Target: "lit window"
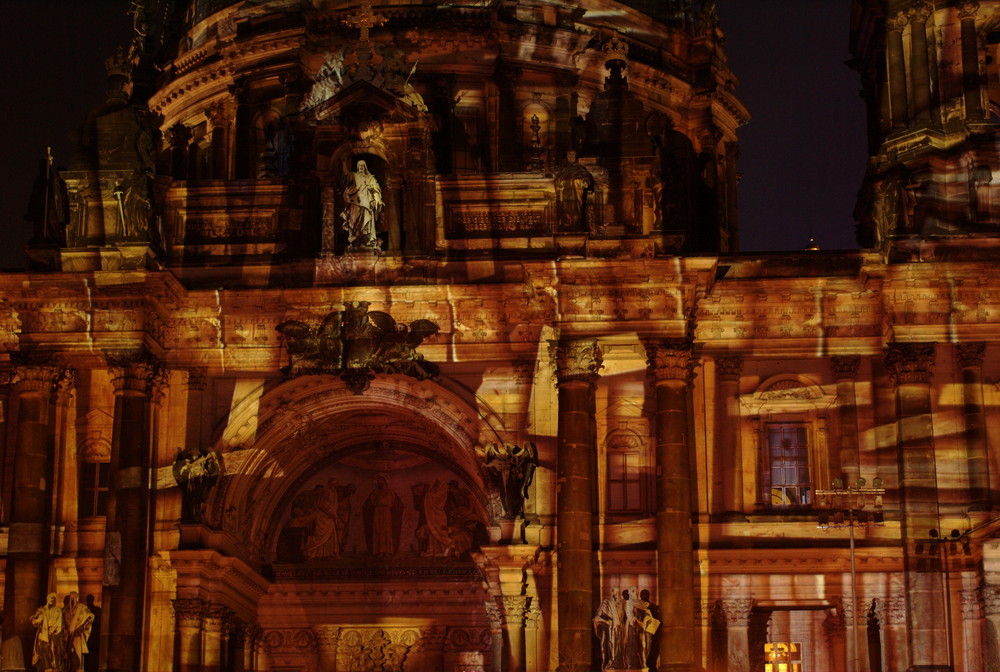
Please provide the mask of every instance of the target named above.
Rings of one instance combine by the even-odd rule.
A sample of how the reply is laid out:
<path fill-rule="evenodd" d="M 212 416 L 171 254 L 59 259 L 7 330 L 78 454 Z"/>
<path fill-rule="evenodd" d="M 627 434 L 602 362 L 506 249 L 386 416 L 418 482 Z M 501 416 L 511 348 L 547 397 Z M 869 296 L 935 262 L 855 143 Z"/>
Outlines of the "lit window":
<path fill-rule="evenodd" d="M 109 482 L 109 462 L 92 462 L 86 461 L 81 463 L 79 497 L 79 508 L 78 513 L 80 518 L 87 518 L 107 515 L 108 488 Z"/>
<path fill-rule="evenodd" d="M 801 657 L 801 644 L 796 642 L 767 642 L 765 646 L 765 659 L 764 672 L 801 672 L 802 668 Z"/>
<path fill-rule="evenodd" d="M 633 512 L 641 510 L 639 454 L 635 452 L 616 452 L 609 452 L 608 459 L 608 510 L 612 512 Z"/>
<path fill-rule="evenodd" d="M 803 506 L 811 504 L 811 493 L 809 472 L 807 434 L 805 427 L 800 424 L 769 424 L 767 430 L 767 441 L 769 461 L 769 477 L 770 505 L 776 507 Z"/>

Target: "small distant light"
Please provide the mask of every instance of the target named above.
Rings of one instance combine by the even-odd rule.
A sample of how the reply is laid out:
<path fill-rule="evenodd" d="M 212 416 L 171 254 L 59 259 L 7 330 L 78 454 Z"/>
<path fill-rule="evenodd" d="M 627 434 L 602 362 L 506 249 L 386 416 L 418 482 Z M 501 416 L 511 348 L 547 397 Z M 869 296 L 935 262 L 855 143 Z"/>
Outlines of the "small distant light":
<path fill-rule="evenodd" d="M 811 236 L 805 248 L 804 247 L 805 251 L 819 251 L 820 249 L 819 245 L 815 241 Z"/>

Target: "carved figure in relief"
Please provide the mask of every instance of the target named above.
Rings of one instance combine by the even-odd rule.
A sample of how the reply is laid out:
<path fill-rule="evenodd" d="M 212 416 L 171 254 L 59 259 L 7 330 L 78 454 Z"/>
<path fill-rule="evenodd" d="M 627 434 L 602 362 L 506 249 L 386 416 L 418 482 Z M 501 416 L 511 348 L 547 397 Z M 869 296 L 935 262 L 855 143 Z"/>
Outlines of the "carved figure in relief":
<path fill-rule="evenodd" d="M 204 508 L 211 490 L 218 478 L 220 471 L 218 457 L 214 451 L 204 451 L 196 447 L 191 446 L 179 452 L 173 466 L 173 473 L 176 483 L 184 488 L 182 496 L 182 521 L 187 522 L 203 522 Z"/>
<path fill-rule="evenodd" d="M 624 627 L 625 619 L 624 602 L 621 589 L 617 586 L 612 588 L 610 597 L 606 598 L 601 602 L 593 620 L 595 634 L 600 641 L 601 646 L 600 650 L 602 663 L 601 670 L 623 668 L 624 636 L 625 631 Z"/>
<path fill-rule="evenodd" d="M 345 206 L 341 214 L 348 239 L 349 247 L 357 249 L 380 249 L 376 234 L 376 229 L 383 207 L 382 190 L 375 176 L 368 171 L 367 164 L 363 159 L 357 162 L 356 172 L 347 173 L 344 194 Z"/>
<path fill-rule="evenodd" d="M 594 178 L 584 166 L 577 162 L 577 152 L 569 151 L 566 156 L 566 161 L 555 176 L 556 202 L 559 227 L 560 231 L 585 231 L 587 226 L 586 217 L 586 207 L 588 195 L 594 192 L 595 187 Z"/>
<path fill-rule="evenodd" d="M 321 485 L 317 487 L 313 505 L 313 519 L 312 534 L 306 538 L 302 549 L 304 557 L 308 560 L 320 558 L 339 558 L 341 554 L 343 530 L 341 524 L 339 509 L 339 486 L 336 479 L 331 478 L 325 487 Z"/>
<path fill-rule="evenodd" d="M 488 445 L 485 450 L 483 465 L 494 484 L 500 490 L 505 514 L 510 517 L 522 515 L 524 502 L 528 495 L 528 491 L 537 463 L 537 456 L 534 444 L 529 442 L 521 446 L 514 444 Z"/>
<path fill-rule="evenodd" d="M 386 557 L 394 555 L 398 551 L 403 509 L 402 501 L 389 485 L 385 474 L 379 474 L 376 479 L 374 489 L 366 500 L 363 510 L 364 524 L 369 554 Z"/>
<path fill-rule="evenodd" d="M 485 532 L 485 520 L 474 510 L 471 493 L 454 479 L 446 483 L 440 479 L 435 479 L 433 483 L 418 482 L 412 488 L 413 504 L 419 515 L 418 523 L 415 533 L 419 553 L 422 557 L 461 558 L 481 543 Z"/>
<path fill-rule="evenodd" d="M 63 609 L 57 605 L 57 596 L 54 592 L 47 595 L 45 604 L 39 607 L 32 616 L 30 620 L 31 625 L 37 629 L 33 647 L 32 664 L 39 672 L 61 671 L 64 654 L 64 645 L 63 630 L 64 622 Z"/>
<path fill-rule="evenodd" d="M 79 595 L 75 592 L 71 592 L 65 597 L 63 610 L 65 643 L 65 664 L 62 672 L 78 672 L 84 668 L 85 654 L 89 653 L 88 643 L 95 618 L 95 616 L 87 606 L 79 602 Z"/>

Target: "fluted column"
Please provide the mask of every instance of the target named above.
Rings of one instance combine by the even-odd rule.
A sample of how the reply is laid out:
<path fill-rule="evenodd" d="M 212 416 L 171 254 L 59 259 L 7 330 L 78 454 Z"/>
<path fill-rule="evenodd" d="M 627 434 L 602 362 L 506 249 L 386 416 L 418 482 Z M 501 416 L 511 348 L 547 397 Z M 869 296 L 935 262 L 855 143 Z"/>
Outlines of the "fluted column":
<path fill-rule="evenodd" d="M 908 23 L 905 14 L 899 13 L 887 19 L 886 32 L 889 85 L 892 128 L 897 129 L 905 128 L 909 120 L 907 105 L 906 72 L 902 33 Z"/>
<path fill-rule="evenodd" d="M 965 0 L 959 4 L 958 10 L 960 19 L 963 84 L 966 118 L 970 120 L 983 120 L 983 113 L 981 83 L 979 68 L 979 54 L 978 39 L 975 21 L 979 8 L 979 0 Z"/>
<path fill-rule="evenodd" d="M 831 358 L 831 366 L 837 389 L 837 397 L 840 469 L 843 475 L 845 484 L 853 485 L 860 475 L 860 460 L 855 387 L 855 381 L 860 361 L 859 356 L 836 356 Z"/>
<path fill-rule="evenodd" d="M 178 635 L 177 664 L 176 668 L 178 672 L 202 672 L 202 621 L 206 606 L 203 600 L 197 599 L 176 599 L 173 604 L 177 631 Z"/>
<path fill-rule="evenodd" d="M 688 670 L 693 668 L 694 563 L 691 530 L 691 465 L 688 416 L 689 392 L 693 376 L 692 343 L 688 340 L 647 339 L 645 343 L 649 378 L 655 400 L 655 433 L 656 483 L 657 596 L 660 607 L 662 623 L 659 640 L 659 670 Z"/>
<path fill-rule="evenodd" d="M 727 635 L 727 672 L 750 672 L 749 632 L 748 632 L 750 613 L 753 607 L 753 600 L 748 598 L 738 598 L 736 599 L 724 599 L 720 601 L 726 621 Z"/>
<path fill-rule="evenodd" d="M 148 554 L 148 516 L 151 494 L 149 487 L 149 473 L 152 447 L 154 402 L 165 379 L 164 371 L 158 361 L 144 353 L 129 352 L 107 354 L 109 371 L 115 390 L 115 402 L 106 539 L 103 604 L 107 625 L 107 672 L 129 672 L 140 669 L 141 638 L 145 609 L 145 584 Z"/>
<path fill-rule="evenodd" d="M 992 507 L 991 503 L 989 454 L 984 411 L 982 372 L 985 344 L 981 342 L 962 343 L 957 346 L 957 353 L 962 376 L 964 404 L 964 432 L 969 488 L 969 511 L 990 511 Z"/>
<path fill-rule="evenodd" d="M 890 343 L 886 353 L 886 366 L 895 385 L 899 432 L 900 490 L 906 585 L 908 634 L 911 665 L 948 665 L 948 650 L 943 615 L 945 609 L 942 578 L 934 563 L 925 562 L 921 552 L 925 550 L 921 541 L 929 538 L 930 530 L 938 527 L 938 508 L 937 477 L 934 449 L 930 382 L 936 347 L 933 343 Z"/>
<path fill-rule="evenodd" d="M 558 475 L 557 520 L 559 670 L 568 670 L 591 666 L 592 657 L 593 569 L 593 527 L 595 472 L 595 387 L 603 357 L 594 339 L 579 340 L 565 340 L 551 343 L 550 355 L 556 371 L 558 391 Z"/>
<path fill-rule="evenodd" d="M 53 480 L 54 421 L 53 394 L 66 371 L 55 360 L 39 355 L 14 353 L 13 395 L 17 400 L 16 421 L 7 556 L 6 560 L 3 620 L 2 670 L 24 670 L 30 666 L 35 629 L 29 622 L 35 610 L 44 603 L 48 586 L 48 568 L 50 544 L 51 487 Z M 21 661 L 15 657 L 19 646 Z"/>
<path fill-rule="evenodd" d="M 912 75 L 914 111 L 914 116 L 917 121 L 927 123 L 931 118 L 931 85 L 927 35 L 927 21 L 933 13 L 932 7 L 926 4 L 921 4 L 909 10 L 911 22 L 911 52 L 910 67 Z"/>
<path fill-rule="evenodd" d="M 731 522 L 746 522 L 743 492 L 743 462 L 740 425 L 739 390 L 739 381 L 743 363 L 742 356 L 716 358 L 716 378 L 715 469 L 721 484 L 720 502 L 724 520 Z"/>

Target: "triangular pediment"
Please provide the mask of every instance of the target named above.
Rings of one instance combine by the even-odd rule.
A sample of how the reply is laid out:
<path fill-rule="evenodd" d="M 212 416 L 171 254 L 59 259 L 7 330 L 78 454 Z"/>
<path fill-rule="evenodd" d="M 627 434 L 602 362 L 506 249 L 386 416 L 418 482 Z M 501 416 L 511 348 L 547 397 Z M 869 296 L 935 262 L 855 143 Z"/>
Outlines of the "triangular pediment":
<path fill-rule="evenodd" d="M 344 88 L 325 101 L 308 110 L 308 116 L 317 122 L 336 119 L 346 115 L 351 116 L 359 114 L 370 117 L 379 117 L 399 122 L 419 119 L 419 113 L 416 108 L 404 102 L 393 94 L 366 81 L 357 81 Z"/>

